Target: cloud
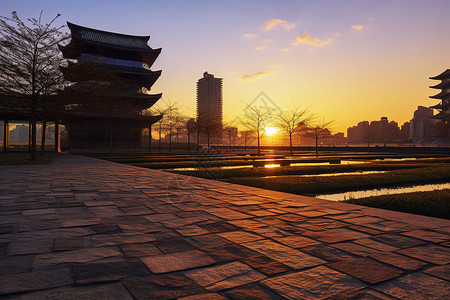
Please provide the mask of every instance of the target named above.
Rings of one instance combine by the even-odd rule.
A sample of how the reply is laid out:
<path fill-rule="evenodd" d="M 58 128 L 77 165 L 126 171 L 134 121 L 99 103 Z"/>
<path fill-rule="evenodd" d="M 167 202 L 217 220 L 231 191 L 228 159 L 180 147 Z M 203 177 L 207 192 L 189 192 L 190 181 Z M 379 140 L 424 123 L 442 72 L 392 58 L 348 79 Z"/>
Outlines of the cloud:
<path fill-rule="evenodd" d="M 290 49 L 286 47 L 286 48 L 279 49 L 283 52 L 287 52 L 291 50 Z"/>
<path fill-rule="evenodd" d="M 278 19 L 272 19 L 270 20 L 265 22 L 264 26 L 263 31 L 269 31 L 269 30 L 281 28 L 288 31 L 292 29 L 296 26 L 294 23 L 290 23 L 284 20 Z"/>
<path fill-rule="evenodd" d="M 259 51 L 264 49 L 268 47 L 268 44 L 273 40 L 269 39 L 265 39 L 264 41 L 263 39 L 263 44 L 254 48 L 257 50 L 259 50 Z"/>
<path fill-rule="evenodd" d="M 267 76 L 273 72 L 271 71 L 262 71 L 258 72 L 255 72 L 257 73 L 243 75 L 241 76 L 241 80 L 248 81 L 253 81 L 262 77 Z"/>
<path fill-rule="evenodd" d="M 361 25 L 353 25 L 351 28 L 357 31 L 361 31 L 363 28 L 363 26 Z"/>
<path fill-rule="evenodd" d="M 332 38 L 328 38 L 324 40 L 319 39 L 321 38 L 314 37 L 306 33 L 303 34 L 299 36 L 297 36 L 296 41 L 292 43 L 292 45 L 297 46 L 301 44 L 305 44 L 314 47 L 321 47 L 326 45 L 332 42 L 333 40 Z"/>
<path fill-rule="evenodd" d="M 243 35 L 245 38 L 252 39 L 258 36 L 255 34 L 245 34 Z"/>

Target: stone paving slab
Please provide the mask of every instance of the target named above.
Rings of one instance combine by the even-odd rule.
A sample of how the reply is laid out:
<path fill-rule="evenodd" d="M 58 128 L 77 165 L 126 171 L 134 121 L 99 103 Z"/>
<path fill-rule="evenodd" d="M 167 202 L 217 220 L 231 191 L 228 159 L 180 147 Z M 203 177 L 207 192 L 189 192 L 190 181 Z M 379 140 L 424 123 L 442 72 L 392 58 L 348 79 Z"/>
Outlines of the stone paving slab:
<path fill-rule="evenodd" d="M 246 299 L 445 299 L 450 293 L 450 221 L 323 200 L 135 167 L 74 155 L 62 154 L 50 165 L 0 166 L 0 299 Z"/>

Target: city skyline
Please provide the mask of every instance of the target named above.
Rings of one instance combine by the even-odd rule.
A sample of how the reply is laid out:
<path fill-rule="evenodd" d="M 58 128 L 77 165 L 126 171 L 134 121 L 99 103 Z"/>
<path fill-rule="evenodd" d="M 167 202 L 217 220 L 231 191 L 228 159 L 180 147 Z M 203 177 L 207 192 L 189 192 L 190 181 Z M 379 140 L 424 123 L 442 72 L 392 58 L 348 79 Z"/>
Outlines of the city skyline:
<path fill-rule="evenodd" d="M 450 42 L 444 38 L 450 23 L 446 15 L 450 8 L 450 1 L 353 1 L 232 1 L 221 2 L 201 1 L 171 1 L 149 3 L 141 1 L 122 3 L 118 1 L 81 1 L 64 3 L 48 0 L 39 2 L 29 1 L 14 2 L 2 1 L 2 15 L 7 16 L 14 10 L 24 19 L 38 16 L 41 9 L 46 22 L 60 12 L 59 25 L 69 22 L 108 31 L 139 35 L 151 34 L 150 44 L 155 48 L 163 47 L 163 53 L 154 66 L 155 70 L 163 69 L 162 76 L 152 89 L 152 93 L 162 92 L 166 97 L 181 104 L 186 113 L 195 116 L 195 83 L 205 69 L 223 79 L 223 98 L 224 120 L 230 121 L 262 91 L 279 104 L 294 102 L 328 120 L 336 120 L 332 129 L 343 132 L 361 120 L 376 120 L 384 116 L 401 124 L 410 120 L 417 106 L 432 106 L 436 102 L 428 98 L 435 93 L 429 86 L 435 83 L 428 78 L 450 67 L 449 59 L 445 49 L 449 48 Z"/>

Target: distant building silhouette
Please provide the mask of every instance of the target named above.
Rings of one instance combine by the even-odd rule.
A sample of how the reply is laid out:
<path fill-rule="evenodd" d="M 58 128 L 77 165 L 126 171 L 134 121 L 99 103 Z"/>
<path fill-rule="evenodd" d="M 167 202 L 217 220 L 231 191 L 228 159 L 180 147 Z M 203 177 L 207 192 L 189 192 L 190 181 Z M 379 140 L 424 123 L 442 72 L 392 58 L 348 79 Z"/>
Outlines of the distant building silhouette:
<path fill-rule="evenodd" d="M 197 119 L 202 132 L 207 131 L 208 134 L 217 135 L 221 131 L 223 122 L 222 121 L 223 115 L 222 84 L 222 78 L 215 78 L 213 74 L 209 74 L 208 72 L 204 72 L 203 77 L 197 81 Z"/>
<path fill-rule="evenodd" d="M 438 104 L 430 107 L 430 108 L 438 110 L 437 114 L 432 117 L 439 121 L 435 125 L 435 133 L 437 138 L 441 141 L 450 142 L 450 69 L 448 69 L 440 74 L 436 76 L 429 78 L 435 80 L 442 80 L 439 84 L 429 87 L 442 90 L 438 94 L 429 97 L 431 98 L 441 100 Z"/>
<path fill-rule="evenodd" d="M 370 143 L 381 143 L 385 144 L 399 141 L 400 134 L 400 130 L 397 123 L 393 121 L 389 122 L 387 117 L 383 117 L 378 121 L 371 121 L 373 122 L 364 121 L 357 124 L 359 125 L 348 128 L 347 132 L 348 142 L 350 144 L 365 144 L 370 145 Z"/>
<path fill-rule="evenodd" d="M 420 144 L 421 143 L 432 143 L 436 139 L 434 132 L 433 127 L 436 122 L 433 118 L 433 110 L 434 109 L 422 106 L 418 106 L 418 109 L 414 112 L 414 116 L 410 123 L 410 139 L 412 143 Z"/>

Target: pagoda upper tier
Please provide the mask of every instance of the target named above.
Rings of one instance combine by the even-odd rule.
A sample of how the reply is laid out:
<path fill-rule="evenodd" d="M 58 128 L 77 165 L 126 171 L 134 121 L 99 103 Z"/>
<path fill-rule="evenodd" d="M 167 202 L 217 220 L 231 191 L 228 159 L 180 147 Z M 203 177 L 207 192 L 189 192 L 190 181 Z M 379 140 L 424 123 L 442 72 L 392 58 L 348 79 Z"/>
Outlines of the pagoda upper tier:
<path fill-rule="evenodd" d="M 429 98 L 438 99 L 442 101 L 436 105 L 430 107 L 439 111 L 437 114 L 432 117 L 435 119 L 439 119 L 443 121 L 448 126 L 450 123 L 450 68 L 438 75 L 430 78 L 430 79 L 435 80 L 440 80 L 441 82 L 439 84 L 429 87 L 435 89 L 440 89 L 441 91 L 437 94 L 433 96 Z"/>
<path fill-rule="evenodd" d="M 448 69 L 446 70 L 440 74 L 436 76 L 432 77 L 429 77 L 429 79 L 438 80 L 450 79 L 450 69 Z"/>
<path fill-rule="evenodd" d="M 71 42 L 64 46 L 59 45 L 64 57 L 69 59 L 68 63 L 66 67 L 61 67 L 64 77 L 68 80 L 79 84 L 101 82 L 111 82 L 111 84 L 117 84 L 117 80 L 120 80 L 120 89 L 126 99 L 127 98 L 130 104 L 134 103 L 143 109 L 150 108 L 161 96 L 161 94 L 152 95 L 148 92 L 160 76 L 162 71 L 152 71 L 150 68 L 161 52 L 161 48 L 157 49 L 153 49 L 147 44 L 149 40 L 150 36 L 138 36 L 109 32 L 82 26 L 67 22 L 68 26 L 71 31 Z M 143 107 L 146 103 L 148 107 Z"/>
<path fill-rule="evenodd" d="M 127 61 L 140 61 L 151 67 L 161 52 L 161 48 L 157 49 L 152 49 L 147 43 L 151 36 L 138 36 L 115 33 L 76 25 L 67 21 L 68 26 L 71 31 L 71 42 L 65 46 L 59 46 L 65 58 L 74 59 L 79 59 L 82 53 L 102 57 L 121 59 Z"/>

